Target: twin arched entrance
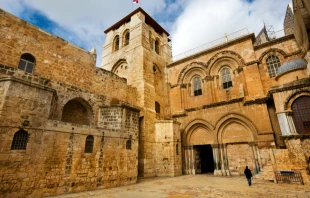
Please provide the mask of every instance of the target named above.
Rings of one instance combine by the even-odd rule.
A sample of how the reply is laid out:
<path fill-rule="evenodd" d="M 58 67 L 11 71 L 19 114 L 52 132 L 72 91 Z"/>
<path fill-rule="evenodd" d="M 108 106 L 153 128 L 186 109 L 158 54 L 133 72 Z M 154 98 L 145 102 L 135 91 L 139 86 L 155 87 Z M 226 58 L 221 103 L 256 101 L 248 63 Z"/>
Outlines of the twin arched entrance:
<path fill-rule="evenodd" d="M 203 120 L 196 120 L 192 122 L 186 127 L 182 137 L 183 145 L 183 174 L 188 174 L 213 173 L 216 175 L 243 175 L 244 168 L 247 166 L 256 172 L 260 171 L 260 164 L 258 158 L 258 147 L 254 142 L 257 134 L 256 129 L 252 122 L 241 116 L 235 114 L 233 115 L 228 115 L 219 120 L 215 127 Z"/>

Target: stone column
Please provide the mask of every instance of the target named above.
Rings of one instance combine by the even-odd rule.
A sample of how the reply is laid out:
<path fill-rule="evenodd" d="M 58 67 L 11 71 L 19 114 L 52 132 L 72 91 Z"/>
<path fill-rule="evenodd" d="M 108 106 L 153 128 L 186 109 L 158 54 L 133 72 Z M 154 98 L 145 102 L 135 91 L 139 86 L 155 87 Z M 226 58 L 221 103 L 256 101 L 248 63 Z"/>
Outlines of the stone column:
<path fill-rule="evenodd" d="M 191 164 L 190 168 L 191 166 L 191 174 L 194 175 L 195 175 L 195 158 L 196 156 L 195 155 L 194 146 L 190 146 L 191 148 L 190 147 L 191 155 L 191 161 L 190 166 Z"/>
<path fill-rule="evenodd" d="M 250 142 L 249 145 L 251 147 L 253 159 L 254 171 L 255 174 L 258 174 L 259 170 L 258 172 L 259 169 L 256 157 L 256 154 L 254 146 L 255 144 L 252 142 Z"/>
<path fill-rule="evenodd" d="M 185 164 L 185 174 L 186 174 L 190 175 L 195 174 L 195 155 L 193 146 L 186 146 L 185 148 L 184 146 L 185 161 L 184 166 Z"/>
<path fill-rule="evenodd" d="M 298 135 L 297 134 L 294 122 L 292 117 L 292 113 L 290 112 L 288 112 L 287 115 L 288 124 L 290 129 L 290 133 L 294 135 Z"/>
<path fill-rule="evenodd" d="M 262 165 L 260 153 L 258 147 L 257 143 L 255 146 L 254 144 L 254 148 L 257 155 L 258 160 L 259 170 L 260 172 L 262 169 Z"/>
<path fill-rule="evenodd" d="M 218 173 L 221 173 L 220 169 L 221 167 L 220 168 L 220 163 L 219 158 L 220 160 L 219 151 L 219 146 L 218 144 L 214 144 L 213 146 L 212 144 L 213 156 L 213 157 L 215 165 L 214 175 L 222 175 Z"/>
<path fill-rule="evenodd" d="M 293 135 L 297 134 L 293 119 L 292 118 L 291 112 L 284 112 L 280 113 L 277 113 L 277 115 L 279 122 L 282 135 Z"/>
<path fill-rule="evenodd" d="M 181 106 L 184 110 L 186 108 L 186 104 L 187 92 L 187 85 L 185 84 L 181 84 L 180 88 L 181 92 Z"/>
<path fill-rule="evenodd" d="M 230 176 L 229 166 L 228 161 L 227 148 L 227 144 L 223 144 L 224 161 L 226 162 L 224 162 L 226 169 L 225 167 L 226 175 L 229 176 Z"/>
<path fill-rule="evenodd" d="M 221 167 L 222 175 L 224 176 L 228 175 L 226 173 L 227 168 L 226 163 L 226 158 L 227 158 L 225 150 L 227 149 L 223 147 L 227 147 L 226 146 L 225 144 L 222 144 L 218 147 L 220 148 L 220 152 L 221 158 L 220 157 L 221 161 Z"/>

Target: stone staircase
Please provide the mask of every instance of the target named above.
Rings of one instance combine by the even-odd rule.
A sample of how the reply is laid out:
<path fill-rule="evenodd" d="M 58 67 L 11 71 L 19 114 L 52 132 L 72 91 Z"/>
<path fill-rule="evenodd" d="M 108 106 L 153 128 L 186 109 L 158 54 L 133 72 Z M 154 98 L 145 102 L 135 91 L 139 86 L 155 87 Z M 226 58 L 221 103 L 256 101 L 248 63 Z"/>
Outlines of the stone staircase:
<path fill-rule="evenodd" d="M 274 179 L 274 169 L 272 163 L 271 165 L 267 165 L 263 166 L 262 170 L 257 174 L 253 177 L 256 179 L 259 179 L 273 181 Z"/>

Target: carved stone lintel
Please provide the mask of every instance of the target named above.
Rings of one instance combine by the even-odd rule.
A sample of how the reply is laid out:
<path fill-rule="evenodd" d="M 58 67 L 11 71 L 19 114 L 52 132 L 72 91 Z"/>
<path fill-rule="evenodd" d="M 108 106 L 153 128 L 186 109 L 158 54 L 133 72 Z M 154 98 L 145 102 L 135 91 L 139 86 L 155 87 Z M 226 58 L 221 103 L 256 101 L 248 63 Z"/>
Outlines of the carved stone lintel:
<path fill-rule="evenodd" d="M 187 88 L 187 84 L 181 84 L 180 87 L 183 88 Z"/>
<path fill-rule="evenodd" d="M 214 80 L 214 76 L 207 76 L 203 79 L 206 81 L 213 81 Z"/>

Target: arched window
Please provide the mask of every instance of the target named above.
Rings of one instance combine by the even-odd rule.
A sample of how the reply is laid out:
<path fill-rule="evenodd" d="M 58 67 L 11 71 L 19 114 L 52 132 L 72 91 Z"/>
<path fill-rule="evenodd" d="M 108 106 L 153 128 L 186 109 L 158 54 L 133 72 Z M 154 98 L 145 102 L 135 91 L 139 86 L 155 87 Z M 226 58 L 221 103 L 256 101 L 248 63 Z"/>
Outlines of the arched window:
<path fill-rule="evenodd" d="M 19 131 L 15 133 L 13 139 L 11 147 L 11 150 L 26 150 L 28 139 L 29 136 L 27 131 L 21 130 L 19 130 Z"/>
<path fill-rule="evenodd" d="M 160 112 L 160 104 L 157 102 L 155 102 L 155 110 L 158 115 Z"/>
<path fill-rule="evenodd" d="M 120 43 L 120 39 L 119 36 L 116 36 L 114 40 L 114 51 L 118 51 L 120 46 L 119 47 Z"/>
<path fill-rule="evenodd" d="M 159 54 L 159 41 L 157 40 L 155 40 L 154 47 L 155 52 L 158 54 Z"/>
<path fill-rule="evenodd" d="M 197 96 L 202 95 L 201 80 L 199 77 L 195 77 L 193 80 L 193 86 L 194 92 L 194 96 Z"/>
<path fill-rule="evenodd" d="M 179 155 L 179 146 L 180 145 L 176 144 L 176 155 Z"/>
<path fill-rule="evenodd" d="M 225 89 L 233 87 L 232 83 L 231 72 L 230 74 L 230 70 L 231 69 L 225 68 L 221 71 L 222 80 L 223 88 Z"/>
<path fill-rule="evenodd" d="M 93 151 L 94 137 L 92 135 L 88 135 L 86 139 L 85 146 L 85 153 L 92 153 Z"/>
<path fill-rule="evenodd" d="M 276 56 L 274 55 L 270 55 L 266 60 L 267 69 L 268 71 L 269 77 L 275 77 L 278 69 L 281 65 L 280 59 Z"/>
<path fill-rule="evenodd" d="M 126 31 L 124 35 L 125 35 L 124 38 L 124 46 L 125 46 L 129 45 L 130 37 L 130 31 L 128 31 L 130 30 Z"/>
<path fill-rule="evenodd" d="M 33 72 L 35 63 L 35 57 L 28 53 L 26 53 L 21 56 L 19 64 L 18 69 L 20 69 L 26 72 L 31 73 Z"/>
<path fill-rule="evenodd" d="M 310 97 L 308 96 L 301 96 L 294 101 L 292 105 L 293 114 L 293 118 L 295 126 L 297 133 L 302 134 L 310 134 Z"/>
<path fill-rule="evenodd" d="M 126 148 L 127 150 L 131 150 L 132 149 L 131 146 L 131 140 L 127 140 L 126 144 Z"/>

